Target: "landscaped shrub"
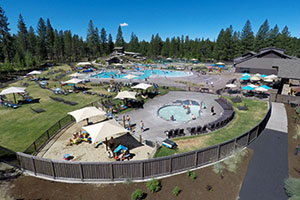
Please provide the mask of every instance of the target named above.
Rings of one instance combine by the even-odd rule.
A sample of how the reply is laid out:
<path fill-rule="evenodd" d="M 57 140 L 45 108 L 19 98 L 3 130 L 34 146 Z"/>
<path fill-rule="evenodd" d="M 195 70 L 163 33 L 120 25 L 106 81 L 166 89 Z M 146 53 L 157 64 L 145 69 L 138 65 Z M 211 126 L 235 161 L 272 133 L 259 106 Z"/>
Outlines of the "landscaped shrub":
<path fill-rule="evenodd" d="M 186 174 L 188 174 L 186 175 L 190 177 L 192 173 L 190 170 L 187 170 Z"/>
<path fill-rule="evenodd" d="M 222 163 L 218 162 L 220 163 L 215 163 L 217 164 L 213 165 L 213 172 L 217 174 L 220 174 L 221 179 L 223 179 L 224 178 L 223 173 L 225 169 L 225 167 Z"/>
<path fill-rule="evenodd" d="M 146 186 L 150 192 L 151 191 L 153 193 L 157 192 L 159 191 L 161 187 L 159 181 L 157 179 L 153 179 L 149 181 L 147 181 Z"/>
<path fill-rule="evenodd" d="M 289 178 L 285 180 L 285 190 L 288 196 L 291 197 L 298 199 L 296 197 L 300 198 L 300 179 L 293 178 Z"/>
<path fill-rule="evenodd" d="M 225 160 L 224 162 L 227 166 L 227 169 L 228 171 L 236 173 L 237 168 L 237 164 L 236 159 L 233 155 L 233 157 L 231 157 Z"/>
<path fill-rule="evenodd" d="M 134 191 L 131 196 L 131 200 L 139 200 L 143 198 L 144 194 L 142 190 L 140 189 L 138 189 Z"/>
<path fill-rule="evenodd" d="M 190 174 L 192 175 L 190 176 L 193 181 L 197 178 L 196 172 L 195 174 L 194 172 Z"/>
<path fill-rule="evenodd" d="M 173 189 L 172 193 L 176 196 L 178 196 L 181 191 L 181 189 L 177 186 Z"/>
<path fill-rule="evenodd" d="M 295 109 L 296 112 L 299 116 L 300 114 L 300 106 L 297 106 Z"/>
<path fill-rule="evenodd" d="M 125 179 L 125 184 L 131 184 L 132 183 L 132 179 L 128 178 Z"/>
<path fill-rule="evenodd" d="M 293 139 L 298 139 L 296 138 L 300 137 L 300 125 L 297 125 L 296 127 L 296 131 L 293 137 Z"/>

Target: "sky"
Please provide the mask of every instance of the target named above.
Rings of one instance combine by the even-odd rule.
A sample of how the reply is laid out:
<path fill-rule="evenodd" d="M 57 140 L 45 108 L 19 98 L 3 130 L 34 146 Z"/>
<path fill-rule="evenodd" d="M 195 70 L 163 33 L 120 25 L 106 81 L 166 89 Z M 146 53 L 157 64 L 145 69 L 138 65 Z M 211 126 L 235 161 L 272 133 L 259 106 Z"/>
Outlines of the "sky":
<path fill-rule="evenodd" d="M 0 5 L 4 10 L 8 18 L 10 25 L 11 33 L 16 33 L 19 14 L 22 14 L 27 27 L 32 26 L 35 28 L 40 17 L 45 19 L 49 18 L 52 25 L 55 29 L 71 30 L 73 34 L 77 34 L 85 39 L 89 20 L 92 20 L 94 24 L 99 30 L 104 27 L 108 34 L 110 32 L 115 40 L 118 26 L 122 24 L 123 35 L 125 40 L 129 42 L 132 31 L 138 36 L 139 40 L 144 40 L 149 41 L 152 34 L 158 33 L 163 38 L 176 36 L 187 35 L 192 39 L 196 38 L 208 38 L 212 40 L 216 39 L 221 28 L 226 28 L 232 25 L 234 30 L 241 31 L 247 19 L 251 22 L 254 33 L 256 33 L 262 23 L 267 19 L 271 28 L 277 23 L 280 29 L 287 25 L 292 35 L 296 37 L 300 37 L 300 0 L 254 0 L 250 1 L 236 0 L 209 0 L 205 1 L 199 0 L 110 0 L 6 0 L 1 0 Z"/>

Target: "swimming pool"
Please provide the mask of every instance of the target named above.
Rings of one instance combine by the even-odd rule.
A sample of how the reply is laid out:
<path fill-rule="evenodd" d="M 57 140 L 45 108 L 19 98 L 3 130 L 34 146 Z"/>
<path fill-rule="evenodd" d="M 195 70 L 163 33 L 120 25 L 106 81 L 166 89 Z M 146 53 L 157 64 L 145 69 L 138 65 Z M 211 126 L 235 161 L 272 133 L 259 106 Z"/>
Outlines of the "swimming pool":
<path fill-rule="evenodd" d="M 190 72 L 179 71 L 165 70 L 154 69 L 152 70 L 142 70 L 129 73 L 121 73 L 118 71 L 112 71 L 102 72 L 98 74 L 92 76 L 92 77 L 97 78 L 111 78 L 111 77 L 116 78 L 127 79 L 123 77 L 127 76 L 129 74 L 135 75 L 136 77 L 132 79 L 144 79 L 150 77 L 150 76 L 155 77 L 155 76 L 162 77 L 183 77 L 190 76 L 193 74 Z"/>
<path fill-rule="evenodd" d="M 184 106 L 182 105 L 169 105 L 161 107 L 158 111 L 158 115 L 162 118 L 168 121 L 172 121 L 171 118 L 172 115 L 174 118 L 173 122 L 186 122 L 192 120 L 192 116 L 193 114 L 196 118 L 199 117 L 200 109 L 201 108 L 197 105 L 189 105 L 189 108 L 184 108 Z"/>

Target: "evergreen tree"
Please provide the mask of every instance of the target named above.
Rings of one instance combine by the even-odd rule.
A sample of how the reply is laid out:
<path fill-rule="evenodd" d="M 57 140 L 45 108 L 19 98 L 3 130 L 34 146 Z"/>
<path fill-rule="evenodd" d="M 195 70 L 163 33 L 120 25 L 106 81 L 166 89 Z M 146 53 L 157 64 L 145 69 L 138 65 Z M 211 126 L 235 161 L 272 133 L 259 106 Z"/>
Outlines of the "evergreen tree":
<path fill-rule="evenodd" d="M 241 44 L 242 52 L 244 53 L 248 51 L 253 51 L 255 38 L 254 37 L 252 30 L 251 24 L 249 20 L 247 20 L 247 21 L 243 28 L 241 35 Z"/>
<path fill-rule="evenodd" d="M 72 36 L 71 31 L 67 30 L 69 31 L 64 31 L 63 39 L 64 41 L 64 56 L 67 61 L 72 61 L 72 53 L 73 49 L 72 44 Z"/>
<path fill-rule="evenodd" d="M 138 38 L 132 31 L 131 38 L 131 39 L 128 45 L 128 51 L 135 52 L 137 52 L 139 49 L 139 43 Z"/>
<path fill-rule="evenodd" d="M 19 54 L 20 54 L 22 58 L 24 58 L 27 50 L 27 30 L 26 26 L 24 22 L 24 20 L 21 14 L 19 16 L 18 25 L 17 40 L 17 50 Z"/>
<path fill-rule="evenodd" d="M 263 48 L 268 46 L 267 41 L 267 40 L 269 37 L 269 27 L 268 20 L 265 20 L 265 21 L 260 27 L 256 35 L 255 42 L 255 51 L 258 51 Z"/>
<path fill-rule="evenodd" d="M 277 23 L 274 27 L 274 28 L 271 29 L 269 33 L 269 36 L 267 41 L 267 45 L 270 46 L 278 46 L 279 44 L 278 37 L 279 33 L 279 29 L 277 25 Z"/>
<path fill-rule="evenodd" d="M 28 53 L 29 51 L 31 55 L 34 56 L 36 52 L 36 44 L 37 46 L 36 36 L 34 30 L 32 26 L 30 26 L 29 29 L 27 36 L 27 47 Z"/>
<path fill-rule="evenodd" d="M 112 36 L 113 35 L 109 34 L 108 41 L 108 52 L 109 54 L 113 52 L 114 46 L 113 39 L 112 41 Z"/>
<path fill-rule="evenodd" d="M 117 34 L 116 39 L 115 46 L 120 47 L 124 47 L 124 43 L 125 43 L 123 38 L 121 26 L 120 27 L 119 25 Z"/>
<path fill-rule="evenodd" d="M 54 42 L 54 31 L 52 27 L 49 19 L 47 19 L 46 32 L 46 47 L 48 55 L 48 59 L 52 60 L 54 55 L 54 48 L 53 50 Z"/>
<path fill-rule="evenodd" d="M 13 57 L 12 40 L 12 38 L 9 32 L 9 30 L 10 30 L 8 26 L 9 26 L 8 19 L 4 11 L 0 5 L 0 61 L 3 61 L 5 57 L 6 59 L 7 57 L 8 62 L 11 62 Z"/>
<path fill-rule="evenodd" d="M 44 20 L 41 18 L 40 17 L 37 27 L 37 55 L 41 60 L 45 60 L 47 56 L 46 41 L 46 28 Z"/>
<path fill-rule="evenodd" d="M 168 38 L 166 38 L 165 42 L 163 44 L 162 48 L 161 55 L 165 57 L 169 57 L 170 55 L 169 56 L 170 48 L 170 39 Z"/>
<path fill-rule="evenodd" d="M 100 39 L 101 49 L 102 55 L 106 55 L 109 54 L 108 49 L 107 36 L 106 32 L 104 28 L 101 29 L 101 34 Z"/>

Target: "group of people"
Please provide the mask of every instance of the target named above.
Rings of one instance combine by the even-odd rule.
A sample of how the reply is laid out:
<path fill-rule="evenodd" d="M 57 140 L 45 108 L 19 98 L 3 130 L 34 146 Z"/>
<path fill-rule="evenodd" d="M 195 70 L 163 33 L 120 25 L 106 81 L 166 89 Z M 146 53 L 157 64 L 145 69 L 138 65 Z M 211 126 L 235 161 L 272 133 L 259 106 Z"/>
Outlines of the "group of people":
<path fill-rule="evenodd" d="M 128 126 L 127 127 L 128 130 L 132 131 L 132 127 L 131 120 L 130 116 L 128 114 L 125 118 L 125 115 L 123 115 L 123 124 L 125 128 L 126 126 L 126 122 Z M 144 124 L 143 120 L 140 120 L 140 126 L 141 132 L 144 132 L 145 130 Z"/>
<path fill-rule="evenodd" d="M 82 142 L 82 141 L 90 143 L 92 143 L 92 139 L 87 132 L 83 131 L 82 133 L 80 130 L 80 133 L 76 132 L 75 132 L 69 140 L 70 144 L 69 142 L 70 145 L 74 144 L 78 144 Z"/>

